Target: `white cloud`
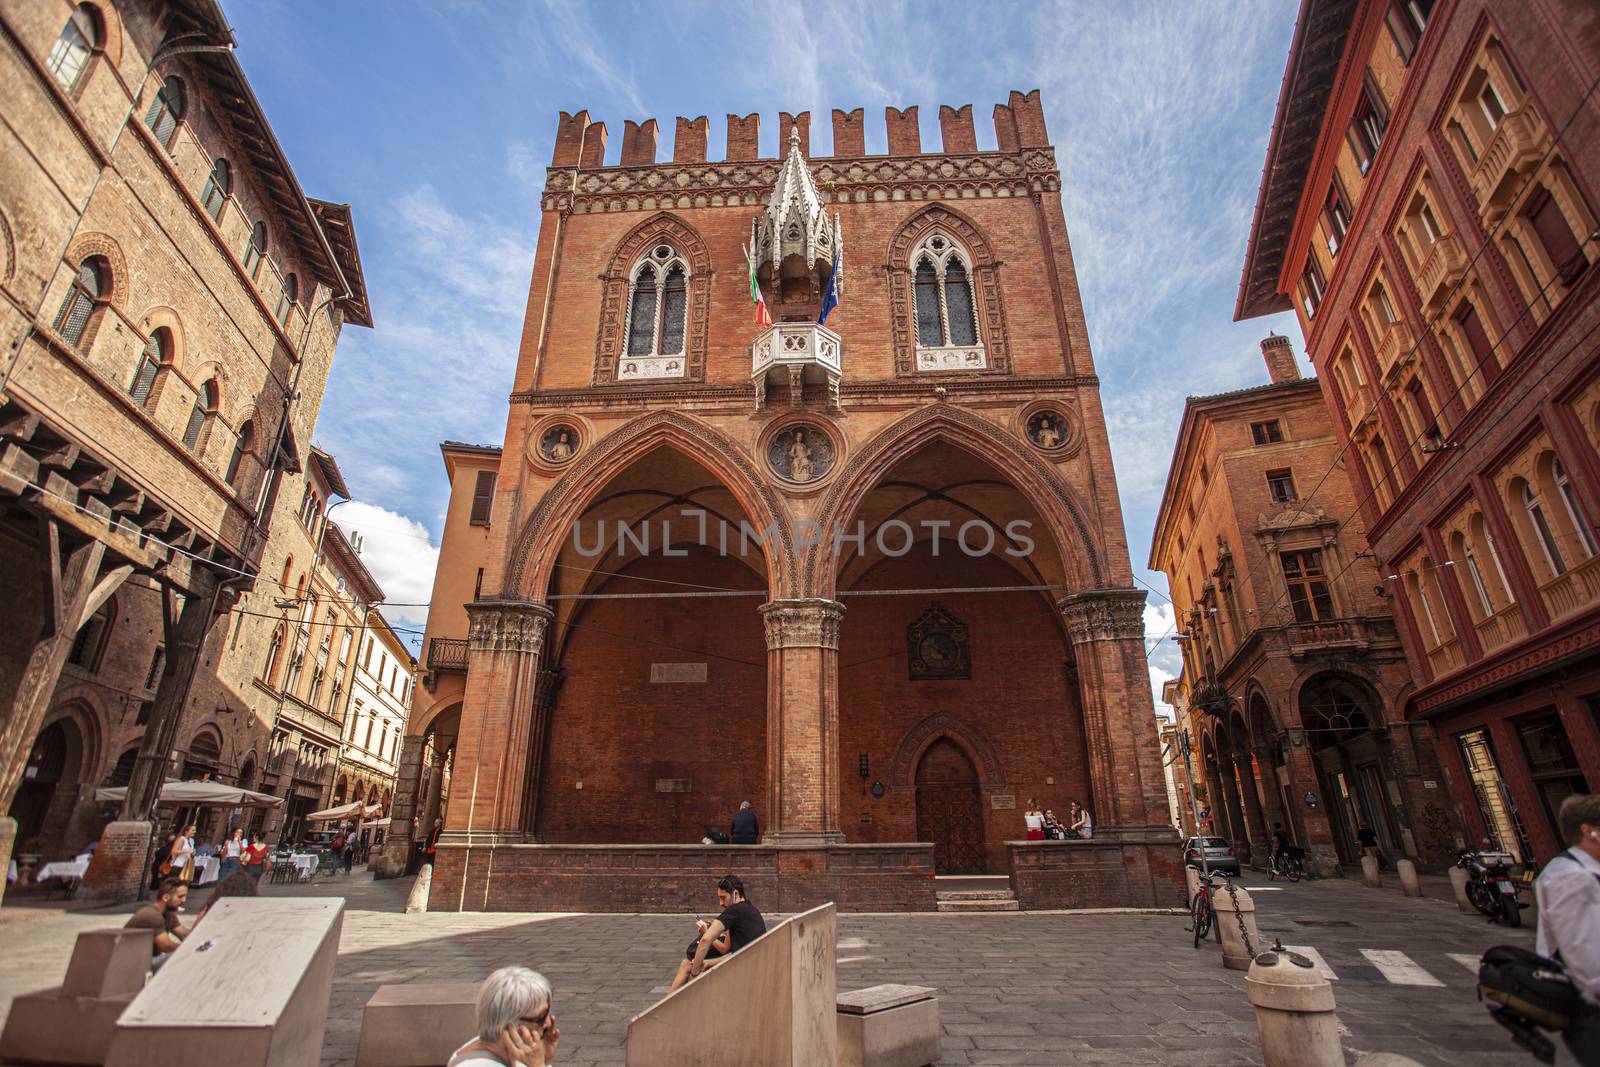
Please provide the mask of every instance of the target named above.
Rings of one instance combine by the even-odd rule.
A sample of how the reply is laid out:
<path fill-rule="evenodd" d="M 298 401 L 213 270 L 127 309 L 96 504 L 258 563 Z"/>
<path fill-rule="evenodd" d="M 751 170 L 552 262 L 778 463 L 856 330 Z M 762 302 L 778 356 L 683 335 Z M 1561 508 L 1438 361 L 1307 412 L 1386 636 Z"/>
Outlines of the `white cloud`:
<path fill-rule="evenodd" d="M 351 538 L 360 537 L 360 559 L 384 591 L 386 605 L 384 613 L 391 623 L 418 625 L 425 623 L 439 551 L 430 539 L 426 528 L 414 519 L 362 501 L 342 505 L 335 517 L 336 524 Z"/>

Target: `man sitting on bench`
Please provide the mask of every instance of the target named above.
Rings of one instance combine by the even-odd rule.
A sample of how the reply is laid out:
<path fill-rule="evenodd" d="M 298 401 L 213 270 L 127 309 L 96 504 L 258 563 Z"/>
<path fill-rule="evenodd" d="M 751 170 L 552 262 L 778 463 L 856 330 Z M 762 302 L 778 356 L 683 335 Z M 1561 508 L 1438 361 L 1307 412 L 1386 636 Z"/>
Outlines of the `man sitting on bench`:
<path fill-rule="evenodd" d="M 709 923 L 697 919 L 698 938 L 691 944 L 685 960 L 680 963 L 668 993 L 677 990 L 705 969 L 721 962 L 766 932 L 764 918 L 756 907 L 746 900 L 743 882 L 737 876 L 727 875 L 717 883 L 718 905 L 723 909 L 719 917 Z"/>

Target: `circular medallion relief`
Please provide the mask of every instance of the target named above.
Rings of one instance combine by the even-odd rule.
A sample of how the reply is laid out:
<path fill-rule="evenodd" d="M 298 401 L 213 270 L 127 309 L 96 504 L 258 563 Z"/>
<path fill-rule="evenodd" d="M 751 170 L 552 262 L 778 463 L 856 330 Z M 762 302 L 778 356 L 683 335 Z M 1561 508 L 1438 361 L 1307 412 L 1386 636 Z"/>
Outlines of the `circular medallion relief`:
<path fill-rule="evenodd" d="M 547 463 L 562 464 L 570 460 L 578 449 L 579 439 L 578 431 L 572 426 L 564 423 L 557 423 L 546 428 L 539 438 L 539 454 Z"/>
<path fill-rule="evenodd" d="M 1057 451 L 1066 447 L 1071 439 L 1070 422 L 1061 412 L 1047 408 L 1035 412 L 1027 419 L 1026 430 L 1029 441 L 1038 448 L 1045 451 Z"/>
<path fill-rule="evenodd" d="M 767 460 L 771 468 L 780 478 L 802 485 L 816 482 L 827 475 L 835 463 L 836 451 L 832 439 L 827 432 L 809 422 L 787 425 L 772 436 L 767 447 Z"/>

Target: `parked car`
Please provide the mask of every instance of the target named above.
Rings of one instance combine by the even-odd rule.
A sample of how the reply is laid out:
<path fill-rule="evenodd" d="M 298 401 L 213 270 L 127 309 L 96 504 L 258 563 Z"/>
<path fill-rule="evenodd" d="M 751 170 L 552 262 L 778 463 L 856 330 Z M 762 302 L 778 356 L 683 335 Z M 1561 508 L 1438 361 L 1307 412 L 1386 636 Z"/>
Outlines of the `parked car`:
<path fill-rule="evenodd" d="M 1184 861 L 1187 866 L 1205 867 L 1214 872 L 1222 873 L 1236 878 L 1241 876 L 1241 866 L 1236 849 L 1230 846 L 1227 840 L 1219 837 L 1192 837 L 1184 843 Z"/>
<path fill-rule="evenodd" d="M 329 830 L 318 830 L 302 833 L 299 847 L 309 850 L 330 850 L 332 841 L 337 835 L 337 831 Z"/>

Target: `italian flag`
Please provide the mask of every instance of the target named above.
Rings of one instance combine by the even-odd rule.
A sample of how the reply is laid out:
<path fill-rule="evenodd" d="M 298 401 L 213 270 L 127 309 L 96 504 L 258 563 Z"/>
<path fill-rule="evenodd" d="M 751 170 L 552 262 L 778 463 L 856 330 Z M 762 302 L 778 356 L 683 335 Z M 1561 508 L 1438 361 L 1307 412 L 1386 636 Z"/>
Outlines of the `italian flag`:
<path fill-rule="evenodd" d="M 753 322 L 765 328 L 773 326 L 770 314 L 759 286 L 756 264 L 749 250 L 745 249 L 745 256 L 749 270 L 749 280 L 753 310 Z"/>

